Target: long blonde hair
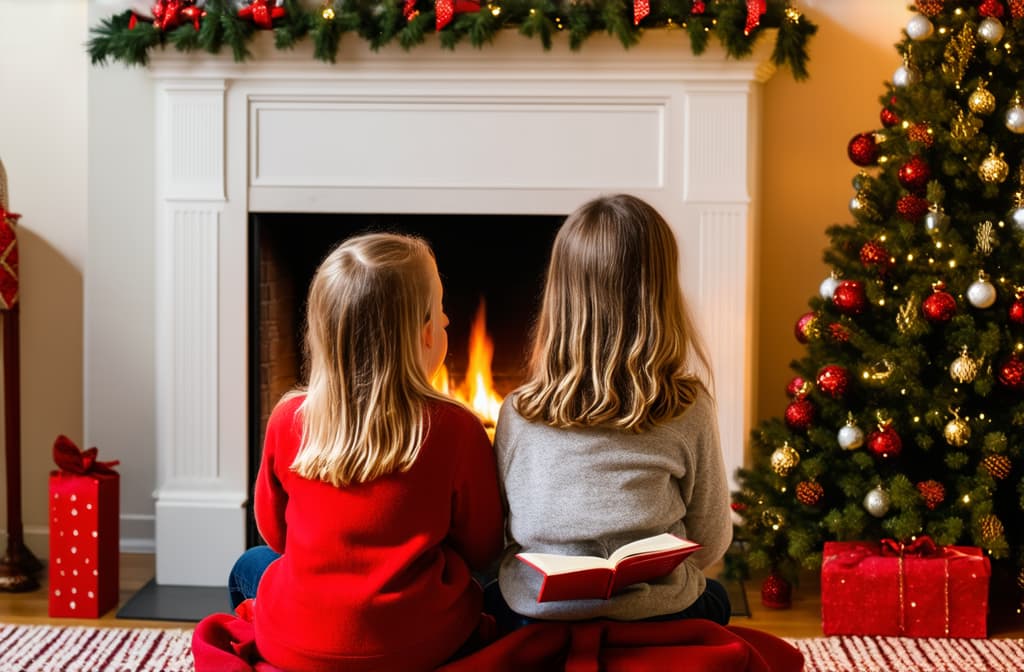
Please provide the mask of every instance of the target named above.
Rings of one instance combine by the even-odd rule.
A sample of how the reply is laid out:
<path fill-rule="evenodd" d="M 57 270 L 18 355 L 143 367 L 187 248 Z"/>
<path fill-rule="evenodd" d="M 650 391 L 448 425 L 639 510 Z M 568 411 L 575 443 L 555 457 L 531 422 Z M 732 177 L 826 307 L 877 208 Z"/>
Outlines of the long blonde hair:
<path fill-rule="evenodd" d="M 290 468 L 301 476 L 337 485 L 367 482 L 393 472 L 408 470 L 415 461 L 426 429 L 425 400 L 440 397 L 431 387 L 421 366 L 421 332 L 431 315 L 434 257 L 427 243 L 419 238 L 378 232 L 351 238 L 334 249 L 322 262 L 313 279 L 308 296 L 306 346 L 309 380 L 300 409 L 303 421 L 302 444 Z"/>
<path fill-rule="evenodd" d="M 711 386 L 711 368 L 707 354 L 691 318 L 679 284 L 677 243 L 669 225 L 653 207 L 635 196 L 621 194 L 596 198 L 574 211 L 559 230 L 552 249 L 540 313 L 534 329 L 529 378 L 520 389 L 515 402 L 517 411 L 526 419 L 558 427 L 605 426 L 638 432 L 678 415 L 692 403 L 701 385 Z"/>

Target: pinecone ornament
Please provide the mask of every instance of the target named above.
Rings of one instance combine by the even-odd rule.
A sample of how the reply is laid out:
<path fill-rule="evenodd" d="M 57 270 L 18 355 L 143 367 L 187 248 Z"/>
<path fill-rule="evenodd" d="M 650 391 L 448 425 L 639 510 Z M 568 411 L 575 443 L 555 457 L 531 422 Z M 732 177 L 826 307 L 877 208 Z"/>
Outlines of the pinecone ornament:
<path fill-rule="evenodd" d="M 982 461 L 982 465 L 992 477 L 998 480 L 1002 480 L 1008 477 L 1012 468 L 1012 464 L 1009 458 L 1004 455 L 993 454 L 988 456 Z"/>
<path fill-rule="evenodd" d="M 992 513 L 982 517 L 980 521 L 981 534 L 984 541 L 992 541 L 998 538 L 1004 534 L 1004 527 L 1000 520 Z"/>
<path fill-rule="evenodd" d="M 926 16 L 933 17 L 942 11 L 943 5 L 943 0 L 916 0 L 916 5 L 919 11 Z M 1019 0 L 1023 2 L 1024 0 Z"/>
<path fill-rule="evenodd" d="M 945 492 L 944 487 L 939 481 L 932 480 L 916 483 L 916 487 L 924 500 L 926 506 L 930 511 L 935 509 L 945 500 Z"/>
<path fill-rule="evenodd" d="M 824 496 L 824 489 L 819 483 L 812 481 L 802 481 L 796 485 L 796 498 L 802 504 L 809 506 L 813 506 L 818 504 Z"/>

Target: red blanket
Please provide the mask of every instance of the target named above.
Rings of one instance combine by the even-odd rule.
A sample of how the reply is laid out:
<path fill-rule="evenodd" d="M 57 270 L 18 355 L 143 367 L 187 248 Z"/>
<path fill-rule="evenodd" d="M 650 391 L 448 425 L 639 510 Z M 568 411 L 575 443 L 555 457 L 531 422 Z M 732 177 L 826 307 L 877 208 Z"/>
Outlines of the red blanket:
<path fill-rule="evenodd" d="M 545 622 L 532 624 L 497 640 L 470 655 L 440 667 L 434 672 L 519 672 L 523 670 L 581 672 L 664 672 L 674 670 L 713 670 L 717 672 L 800 672 L 803 668 L 803 656 L 797 649 L 774 635 L 740 626 L 722 627 L 710 621 L 691 619 L 659 622 L 621 622 L 604 620 L 582 623 Z M 196 672 L 283 672 L 259 659 L 251 623 L 230 614 L 213 614 L 203 619 L 195 629 L 192 644 Z"/>

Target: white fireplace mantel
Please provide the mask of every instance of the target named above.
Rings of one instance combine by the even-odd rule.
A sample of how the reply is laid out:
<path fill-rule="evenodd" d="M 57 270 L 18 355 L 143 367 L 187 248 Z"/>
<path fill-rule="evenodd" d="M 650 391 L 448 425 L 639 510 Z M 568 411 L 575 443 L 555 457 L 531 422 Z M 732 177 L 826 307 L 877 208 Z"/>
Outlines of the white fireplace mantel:
<path fill-rule="evenodd" d="M 464 44 L 451 53 L 430 42 L 406 53 L 396 48 L 372 53 L 355 38 L 344 39 L 335 66 L 317 62 L 307 53 L 274 52 L 268 35 L 259 35 L 252 60 L 237 65 L 226 58 L 162 53 L 149 66 L 156 90 L 157 419 L 156 582 L 173 585 L 223 585 L 231 564 L 244 549 L 247 509 L 247 216 L 250 211 L 375 213 L 565 214 L 598 193 L 629 191 L 653 203 L 673 225 L 682 249 L 682 282 L 713 358 L 723 452 L 730 475 L 741 465 L 751 416 L 752 280 L 760 84 L 772 74 L 766 37 L 750 59 L 734 60 L 715 48 L 693 57 L 684 31 L 651 30 L 629 51 L 608 36 L 594 36 L 575 54 L 561 41 L 548 53 L 536 42 L 509 32 L 481 51 Z"/>

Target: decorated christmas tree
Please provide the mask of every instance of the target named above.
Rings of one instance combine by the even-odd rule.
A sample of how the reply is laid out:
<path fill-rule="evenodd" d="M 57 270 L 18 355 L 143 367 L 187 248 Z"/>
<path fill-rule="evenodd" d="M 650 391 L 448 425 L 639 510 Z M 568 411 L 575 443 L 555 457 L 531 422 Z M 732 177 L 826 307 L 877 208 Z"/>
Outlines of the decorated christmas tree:
<path fill-rule="evenodd" d="M 849 222 L 829 227 L 825 260 L 832 270 L 809 300 L 809 310 L 795 321 L 795 337 L 806 346 L 786 391 L 791 400 L 780 416 L 761 422 L 751 435 L 752 465 L 740 472 L 733 507 L 743 521 L 737 532 L 745 551 L 729 558 L 733 572 L 757 569 L 769 574 L 762 588 L 765 602 L 785 605 L 788 585 L 803 570 L 820 568 L 825 540 L 893 540 L 908 544 L 927 534 L 936 544 L 979 546 L 1018 586 L 1024 588 L 1024 268 L 1024 0 L 916 0 L 896 48 L 902 61 L 880 95 L 880 115 L 848 143 L 852 182 Z"/>

